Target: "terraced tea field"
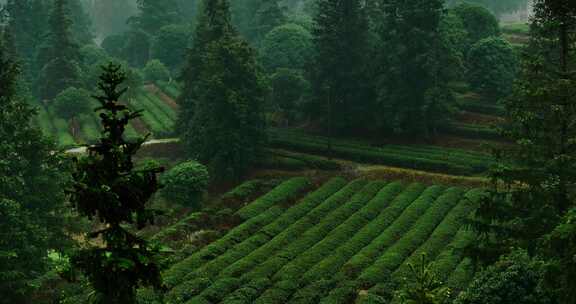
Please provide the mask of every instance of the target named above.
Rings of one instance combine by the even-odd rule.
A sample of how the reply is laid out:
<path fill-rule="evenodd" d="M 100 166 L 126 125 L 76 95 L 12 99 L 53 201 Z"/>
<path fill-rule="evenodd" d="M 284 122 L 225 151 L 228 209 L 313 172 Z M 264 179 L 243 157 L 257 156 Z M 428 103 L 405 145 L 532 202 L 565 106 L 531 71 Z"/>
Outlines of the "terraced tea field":
<path fill-rule="evenodd" d="M 235 215 L 241 222 L 221 238 L 200 249 L 165 272 L 164 279 L 170 289 L 165 300 L 170 304 L 217 303 L 235 304 L 246 303 L 369 303 L 371 297 L 387 291 L 388 282 L 401 280 L 407 272 L 408 264 L 426 253 L 430 259 L 435 260 L 436 269 L 453 288 L 459 289 L 465 286 L 471 278 L 470 262 L 462 257 L 461 249 L 473 240 L 473 235 L 463 227 L 463 223 L 473 210 L 476 201 L 482 194 L 482 190 L 415 184 L 404 184 L 399 182 L 356 180 L 348 181 L 342 178 L 334 178 L 315 188 L 306 178 L 296 177 L 284 181 L 267 193 L 239 209 Z"/>
<path fill-rule="evenodd" d="M 173 136 L 174 125 L 177 118 L 177 111 L 174 104 L 162 99 L 163 92 L 142 88 L 134 99 L 127 103 L 130 108 L 134 110 L 144 110 L 140 118 L 131 122 L 126 131 L 126 135 L 131 138 L 151 134 L 153 138 L 165 138 Z M 78 117 L 77 122 L 79 129 L 72 135 L 70 123 L 59 117 L 54 112 L 50 105 L 39 104 L 35 107 L 39 110 L 36 122 L 46 135 L 53 137 L 60 147 L 70 147 L 75 145 L 93 142 L 100 136 L 99 118 L 96 114 L 91 112 L 83 114 Z M 90 105 L 91 110 L 98 107 L 98 102 L 94 99 Z M 163 84 L 168 89 L 175 90 L 175 84 Z"/>
<path fill-rule="evenodd" d="M 377 164 L 427 171 L 461 175 L 472 175 L 484 172 L 492 165 L 493 161 L 490 155 L 473 151 L 434 146 L 418 145 L 393 145 L 389 144 L 377 147 L 360 141 L 337 139 L 330 139 L 326 137 L 306 134 L 298 131 L 282 129 L 274 129 L 269 132 L 270 142 L 273 147 L 296 151 L 321 155 L 332 155 L 336 157 L 357 162 Z M 329 143 L 333 147 L 329 150 Z"/>

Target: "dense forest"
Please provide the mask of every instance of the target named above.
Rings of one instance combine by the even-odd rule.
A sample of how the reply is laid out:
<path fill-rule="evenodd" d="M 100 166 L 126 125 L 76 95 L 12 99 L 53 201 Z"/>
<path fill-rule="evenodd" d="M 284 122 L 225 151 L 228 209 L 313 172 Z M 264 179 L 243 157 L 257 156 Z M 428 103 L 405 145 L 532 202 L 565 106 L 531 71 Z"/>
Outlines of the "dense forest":
<path fill-rule="evenodd" d="M 576 0 L 0 0 L 0 304 L 286 304 L 576 304 Z"/>

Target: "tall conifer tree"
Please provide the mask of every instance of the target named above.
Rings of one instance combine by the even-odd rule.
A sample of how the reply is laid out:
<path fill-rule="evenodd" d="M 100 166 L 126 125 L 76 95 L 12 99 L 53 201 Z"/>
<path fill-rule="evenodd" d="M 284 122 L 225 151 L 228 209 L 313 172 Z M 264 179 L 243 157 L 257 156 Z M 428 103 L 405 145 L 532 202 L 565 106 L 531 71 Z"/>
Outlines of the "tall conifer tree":
<path fill-rule="evenodd" d="M 65 227 L 62 220 L 64 200 L 64 171 L 60 166 L 60 157 L 54 153 L 55 147 L 42 136 L 42 131 L 32 126 L 32 120 L 35 114 L 19 92 L 20 70 L 12 55 L 9 56 L 4 46 L 5 41 L 0 27 L 0 160 L 0 224 L 0 291 L 2 303 L 27 303 L 33 291 L 30 281 L 38 278 L 47 268 L 46 257 L 50 249 L 62 248 L 65 240 L 64 231 Z"/>
<path fill-rule="evenodd" d="M 573 223 L 576 215 L 576 198 L 574 190 L 576 186 L 576 124 L 576 49 L 574 45 L 576 38 L 576 3 L 569 0 L 536 0 L 535 5 L 535 15 L 531 30 L 531 41 L 524 55 L 522 74 L 513 95 L 506 103 L 510 126 L 502 132 L 514 144 L 495 151 L 498 165 L 491 173 L 493 188 L 478 210 L 473 225 L 479 233 L 479 240 L 475 243 L 473 252 L 477 260 L 486 263 L 494 262 L 500 255 L 505 254 L 513 247 L 526 249 L 528 253 L 547 259 L 551 289 L 557 291 L 564 303 L 573 303 L 576 293 L 573 287 L 576 271 L 575 251 L 576 227 Z"/>
<path fill-rule="evenodd" d="M 438 97 L 444 95 L 437 92 L 440 81 L 438 77 L 439 69 L 445 63 L 439 62 L 433 62 L 438 60 L 441 37 L 440 27 L 442 18 L 445 13 L 442 0 L 415 0 L 411 1 L 397 0 L 383 0 L 381 6 L 383 14 L 382 22 L 379 27 L 381 42 L 382 67 L 379 85 L 379 102 L 382 107 L 382 113 L 381 118 L 386 124 L 385 128 L 389 131 L 417 134 L 427 134 L 429 126 L 428 122 L 433 118 L 432 112 L 428 111 L 430 103 L 438 102 Z M 435 97 L 431 99 L 430 94 Z"/>
<path fill-rule="evenodd" d="M 134 27 L 151 35 L 155 34 L 161 28 L 166 25 L 178 23 L 182 21 L 182 17 L 177 0 L 164 0 L 160 1 L 156 0 L 137 0 L 137 4 L 140 11 L 138 15 L 129 19 L 129 21 Z"/>
<path fill-rule="evenodd" d="M 40 97 L 44 99 L 52 99 L 62 91 L 67 88 L 72 87 L 78 87 L 81 85 L 80 76 L 80 70 L 78 64 L 80 60 L 79 46 L 74 39 L 71 29 L 72 25 L 68 3 L 69 0 L 55 0 L 49 20 L 49 31 L 46 43 L 39 55 L 38 62 L 42 67 L 38 81 L 38 91 Z"/>
<path fill-rule="evenodd" d="M 324 126 L 330 128 L 334 127 L 337 131 L 344 132 L 362 124 L 363 116 L 370 110 L 364 99 L 367 91 L 366 80 L 367 54 L 369 49 L 368 40 L 368 32 L 369 28 L 367 13 L 361 0 L 318 0 L 315 18 L 315 27 L 313 32 L 316 51 L 315 59 L 315 66 L 312 70 L 314 91 L 315 95 L 311 112 L 313 117 L 324 121 Z"/>
<path fill-rule="evenodd" d="M 263 97 L 265 93 L 261 74 L 255 59 L 256 53 L 246 42 L 241 39 L 232 27 L 228 0 L 205 0 L 204 11 L 196 31 L 194 48 L 192 48 L 186 76 L 193 76 L 189 79 L 185 79 L 186 86 L 184 95 L 180 100 L 186 114 L 193 114 L 191 121 L 181 121 L 190 118 L 182 115 L 180 124 L 183 139 L 190 154 L 208 165 L 217 178 L 232 179 L 242 177 L 260 154 L 265 138 L 263 111 Z"/>

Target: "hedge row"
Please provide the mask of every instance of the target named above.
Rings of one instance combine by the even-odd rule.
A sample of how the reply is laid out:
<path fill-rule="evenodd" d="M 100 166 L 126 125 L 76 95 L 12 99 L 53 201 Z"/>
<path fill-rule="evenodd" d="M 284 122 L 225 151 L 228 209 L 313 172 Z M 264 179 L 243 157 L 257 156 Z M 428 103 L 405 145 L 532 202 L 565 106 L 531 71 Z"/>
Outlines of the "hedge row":
<path fill-rule="evenodd" d="M 399 216 L 408 205 L 416 199 L 424 191 L 425 187 L 420 184 L 412 184 L 392 200 L 388 207 L 379 212 L 375 218 L 360 230 L 353 232 L 353 237 L 337 249 L 331 254 L 304 274 L 301 280 L 306 284 L 322 279 L 329 279 L 352 257 L 363 248 L 367 246 Z"/>
<path fill-rule="evenodd" d="M 300 288 L 299 275 L 303 274 L 306 270 L 316 262 L 322 259 L 325 253 L 339 244 L 334 244 L 334 235 L 338 235 L 343 238 L 349 237 L 349 235 L 342 235 L 339 230 L 352 218 L 357 218 L 356 214 L 365 208 L 361 206 L 369 206 L 372 208 L 379 204 L 372 199 L 384 187 L 385 183 L 381 182 L 372 182 L 365 187 L 352 198 L 350 207 L 356 210 L 348 219 L 341 224 L 327 230 L 315 230 L 314 228 L 305 233 L 302 238 L 307 239 L 304 243 L 302 247 L 297 247 L 291 252 L 284 254 L 285 259 L 288 256 L 291 261 L 284 265 L 276 274 L 273 278 L 274 281 L 279 282 L 263 294 L 261 303 L 286 303 L 288 299 L 294 292 Z M 385 191 L 390 191 L 400 185 L 393 185 Z M 287 285 L 283 282 L 291 282 Z M 307 233 L 309 237 L 306 237 Z"/>
<path fill-rule="evenodd" d="M 241 283 L 239 279 L 235 278 L 223 278 L 216 281 L 198 295 L 185 302 L 185 304 L 215 303 L 219 303 L 226 295 L 232 292 L 238 288 Z"/>
<path fill-rule="evenodd" d="M 332 152 L 335 156 L 359 162 L 376 163 L 380 164 L 422 170 L 440 172 L 463 175 L 470 175 L 479 171 L 468 165 L 461 165 L 450 162 L 425 158 L 408 156 L 395 152 L 388 152 L 384 150 L 376 148 L 357 146 L 334 145 Z M 311 141 L 304 138 L 277 136 L 271 138 L 270 142 L 273 146 L 283 148 L 311 153 L 323 154 L 327 153 L 327 144 L 320 142 Z"/>
<path fill-rule="evenodd" d="M 276 155 L 269 155 L 260 159 L 256 165 L 261 168 L 270 169 L 275 169 L 291 171 L 298 171 L 308 169 L 308 164 L 300 160 L 294 158 L 290 158 Z"/>
<path fill-rule="evenodd" d="M 253 302 L 255 304 L 285 304 L 292 293 L 294 289 L 298 289 L 299 286 L 297 281 L 289 280 L 284 280 L 286 281 L 281 281 L 276 284 L 271 288 L 267 289 L 264 293 Z"/>
<path fill-rule="evenodd" d="M 490 155 L 483 153 L 479 153 L 462 150 L 436 146 L 420 145 L 398 146 L 400 145 L 386 145 L 385 149 L 389 151 L 395 151 L 399 153 L 409 153 L 423 157 L 427 156 L 433 159 L 437 159 L 449 161 L 455 161 L 458 163 L 465 164 L 472 161 L 480 165 L 487 166 L 485 165 L 493 160 Z"/>
<path fill-rule="evenodd" d="M 146 112 L 150 112 L 158 122 L 162 124 L 164 128 L 168 129 L 172 128 L 174 124 L 174 120 L 160 107 L 158 103 L 149 97 L 149 93 L 143 91 L 136 100 L 138 103 L 138 105 L 144 108 Z"/>
<path fill-rule="evenodd" d="M 242 208 L 235 213 L 242 219 L 248 219 L 258 215 L 267 209 L 277 204 L 295 199 L 307 188 L 310 186 L 310 182 L 307 178 L 301 177 L 296 177 L 290 179 L 248 205 Z"/>
<path fill-rule="evenodd" d="M 242 203 L 246 203 L 245 201 L 260 191 L 263 185 L 263 180 L 250 180 L 244 182 L 221 196 L 220 201 L 227 205 L 231 204 Z"/>
<path fill-rule="evenodd" d="M 342 165 L 337 162 L 338 161 L 330 160 L 325 158 L 307 154 L 294 153 L 285 151 L 271 150 L 270 153 L 284 158 L 293 159 L 303 163 L 309 168 L 321 170 L 338 170 L 342 169 Z"/>
<path fill-rule="evenodd" d="M 156 241 L 163 241 L 168 238 L 173 237 L 179 234 L 185 233 L 199 229 L 197 222 L 204 218 L 205 214 L 201 212 L 195 212 L 188 215 L 177 222 L 163 229 L 151 237 L 151 240 Z"/>
<path fill-rule="evenodd" d="M 153 135 L 160 136 L 164 134 L 168 134 L 170 130 L 165 126 L 163 122 L 159 120 L 156 116 L 145 107 L 139 103 L 136 105 L 130 105 L 130 108 L 135 111 L 140 110 L 144 110 L 140 118 L 146 125 Z M 141 95 L 135 100 L 140 100 L 142 99 Z"/>
<path fill-rule="evenodd" d="M 472 260 L 469 258 L 464 258 L 458 265 L 447 280 L 447 285 L 452 287 L 454 291 L 458 292 L 464 290 L 469 284 L 472 280 L 474 275 L 474 268 Z"/>
<path fill-rule="evenodd" d="M 362 180 L 355 180 L 347 185 L 297 221 L 280 233 L 268 243 L 254 251 L 244 258 L 238 261 L 223 271 L 222 276 L 232 276 L 236 277 L 247 273 L 257 265 L 268 258 L 272 256 L 279 250 L 286 247 L 300 236 L 306 231 L 321 221 L 324 217 L 342 204 L 367 183 Z"/>
<path fill-rule="evenodd" d="M 337 209 L 326 216 L 319 223 L 308 230 L 297 239 L 270 258 L 261 264 L 252 271 L 243 276 L 248 279 L 254 279 L 264 277 L 272 276 L 285 265 L 296 258 L 303 252 L 314 245 L 325 237 L 326 235 L 358 210 L 378 192 L 382 186 L 380 182 L 373 182 L 368 184 L 358 192 L 346 203 L 342 205 Z"/>
<path fill-rule="evenodd" d="M 463 165 L 469 165 L 469 160 L 476 161 L 491 161 L 490 155 L 467 150 L 426 145 L 401 145 L 387 144 L 376 146 L 369 143 L 357 140 L 339 139 L 332 139 L 334 146 L 338 146 L 358 149 L 359 146 L 363 150 L 371 150 L 386 153 L 399 153 L 418 158 L 449 161 L 456 164 Z M 306 134 L 297 131 L 276 129 L 272 131 L 272 135 L 283 138 L 288 138 L 294 140 L 302 140 L 314 142 L 322 144 L 327 147 L 328 138 Z"/>
<path fill-rule="evenodd" d="M 186 276 L 191 270 L 198 268 L 208 261 L 222 254 L 235 245 L 240 243 L 266 225 L 272 222 L 283 213 L 283 208 L 276 204 L 295 198 L 297 192 L 303 191 L 309 184 L 308 180 L 304 178 L 292 178 L 279 185 L 262 197 L 255 201 L 259 206 L 266 204 L 268 208 L 251 217 L 228 233 L 224 237 L 205 247 L 197 253 L 192 255 L 181 262 L 175 265 L 164 274 L 165 283 L 169 286 L 174 286 L 185 280 Z"/>
<path fill-rule="evenodd" d="M 500 134 L 496 128 L 489 126 L 484 125 L 464 124 L 454 124 L 447 128 L 446 132 L 450 134 L 464 137 L 473 139 L 490 140 L 499 140 L 503 138 Z"/>
<path fill-rule="evenodd" d="M 177 118 L 177 114 L 173 108 L 169 106 L 166 102 L 156 95 L 149 92 L 147 92 L 146 97 L 147 98 L 155 105 L 158 110 L 162 111 L 165 115 L 167 117 L 172 121 L 176 121 Z"/>
<path fill-rule="evenodd" d="M 434 262 L 434 268 L 436 272 L 444 283 L 448 278 L 448 277 L 458 265 L 461 261 L 463 254 L 464 249 L 474 241 L 475 237 L 474 232 L 468 228 L 462 227 L 455 236 L 451 243 L 443 249 Z"/>
<path fill-rule="evenodd" d="M 328 279 L 321 279 L 315 281 L 308 285 L 296 291 L 291 297 L 289 303 L 296 304 L 316 304 L 320 302 L 323 296 L 332 290 L 336 287 L 336 281 Z"/>
<path fill-rule="evenodd" d="M 426 211 L 439 196 L 444 192 L 445 188 L 440 186 L 433 186 L 428 188 L 415 200 L 395 219 L 393 223 L 368 245 L 350 259 L 343 267 L 340 274 L 344 276 L 349 280 L 354 279 L 367 267 L 373 264 L 376 259 L 380 256 L 382 252 L 399 240 Z"/>
<path fill-rule="evenodd" d="M 363 227 L 378 215 L 402 189 L 402 183 L 392 183 L 387 185 L 383 188 L 369 201 L 361 209 L 356 212 L 344 222 L 331 231 L 327 236 L 315 245 L 282 268 L 273 278 L 276 281 L 291 281 L 300 282 L 296 289 L 290 290 L 284 289 L 285 293 L 290 295 L 297 291 L 305 283 L 302 279 L 302 275 L 306 273 L 309 269 L 329 255 L 342 244 L 346 242 L 354 233 Z M 274 299 L 278 302 L 288 300 L 283 298 Z M 374 184 L 374 187 L 380 187 Z"/>
<path fill-rule="evenodd" d="M 401 265 L 404 260 L 410 256 L 412 252 L 420 247 L 434 231 L 438 225 L 454 207 L 458 204 L 463 193 L 463 190 L 459 188 L 450 188 L 443 195 L 439 197 L 429 209 L 403 237 L 378 258 L 374 264 L 364 270 L 358 280 L 367 286 L 372 286 L 386 279 L 384 275 L 387 271 L 391 272 Z"/>
<path fill-rule="evenodd" d="M 336 250 L 342 244 L 351 238 L 355 233 L 361 229 L 376 217 L 383 209 L 387 207 L 394 197 L 403 189 L 402 183 L 396 182 L 387 185 L 378 192 L 378 194 L 369 201 L 364 206 L 345 221 L 329 233 L 325 238 L 303 253 L 296 259 L 282 268 L 280 272 L 275 275 L 274 279 L 281 280 L 297 280 L 315 265 Z"/>
<path fill-rule="evenodd" d="M 261 214 L 246 221 L 235 228 L 222 238 L 206 246 L 199 251 L 173 266 L 164 273 L 163 277 L 167 286 L 175 286 L 181 283 L 186 279 L 186 275 L 193 269 L 198 268 L 206 262 L 222 254 L 227 250 L 250 236 L 261 228 L 275 219 L 282 214 L 283 208 L 278 206 L 274 206 Z"/>
<path fill-rule="evenodd" d="M 488 115 L 503 116 L 507 113 L 503 106 L 495 104 L 491 104 L 483 101 L 467 101 L 461 105 L 461 108 L 467 111 L 472 112 Z"/>
<path fill-rule="evenodd" d="M 476 203 L 473 199 L 473 192 L 471 191 L 465 195 L 461 201 L 442 221 L 426 241 L 416 250 L 412 254 L 409 258 L 405 260 L 401 267 L 394 273 L 394 277 L 400 279 L 407 275 L 409 271 L 409 267 L 408 264 L 415 264 L 420 258 L 422 254 L 427 254 L 428 259 L 434 259 L 446 248 L 446 244 L 453 240 L 464 223 L 468 215 L 472 212 L 476 205 Z"/>
<path fill-rule="evenodd" d="M 275 220 L 247 239 L 206 264 L 190 273 L 190 277 L 200 275 L 208 277 L 215 277 L 224 269 L 235 262 L 241 259 L 260 247 L 264 245 L 295 222 L 346 185 L 345 180 L 340 178 L 334 178 L 315 191 L 309 194 L 297 204 L 285 212 Z"/>
<path fill-rule="evenodd" d="M 271 281 L 267 278 L 262 278 L 257 280 L 250 282 L 226 296 L 221 303 L 226 304 L 249 304 L 254 302 L 265 290 L 271 286 Z"/>
<path fill-rule="evenodd" d="M 177 99 L 180 95 L 180 89 L 173 83 L 169 83 L 165 81 L 158 81 L 156 84 L 163 92 L 171 98 L 173 99 Z"/>

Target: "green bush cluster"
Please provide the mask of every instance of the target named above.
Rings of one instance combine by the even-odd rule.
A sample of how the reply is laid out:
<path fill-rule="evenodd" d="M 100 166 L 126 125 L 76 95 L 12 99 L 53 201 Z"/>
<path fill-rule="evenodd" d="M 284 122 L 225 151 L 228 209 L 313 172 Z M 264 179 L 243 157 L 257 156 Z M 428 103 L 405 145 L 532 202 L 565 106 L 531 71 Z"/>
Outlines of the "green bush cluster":
<path fill-rule="evenodd" d="M 162 180 L 164 187 L 161 194 L 168 200 L 184 206 L 190 207 L 197 211 L 201 208 L 202 198 L 210 181 L 210 177 L 207 168 L 203 165 L 195 161 L 188 161 L 179 164 L 163 175 Z"/>

